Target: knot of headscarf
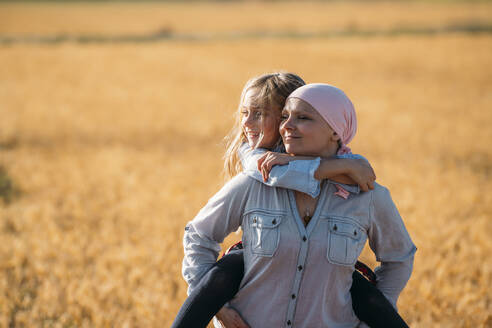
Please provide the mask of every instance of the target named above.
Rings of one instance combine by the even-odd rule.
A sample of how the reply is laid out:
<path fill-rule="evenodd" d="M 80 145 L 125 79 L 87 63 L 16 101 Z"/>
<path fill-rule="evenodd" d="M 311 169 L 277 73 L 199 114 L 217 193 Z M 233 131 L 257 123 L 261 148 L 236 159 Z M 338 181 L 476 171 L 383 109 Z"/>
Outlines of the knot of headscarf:
<path fill-rule="evenodd" d="M 305 85 L 295 90 L 288 98 L 298 98 L 310 104 L 324 119 L 330 126 L 340 137 L 340 146 L 337 152 L 338 155 L 351 153 L 351 149 L 346 145 L 352 140 L 356 133 L 357 125 L 355 110 L 353 104 L 343 91 L 336 87 L 327 84 L 317 83 Z"/>

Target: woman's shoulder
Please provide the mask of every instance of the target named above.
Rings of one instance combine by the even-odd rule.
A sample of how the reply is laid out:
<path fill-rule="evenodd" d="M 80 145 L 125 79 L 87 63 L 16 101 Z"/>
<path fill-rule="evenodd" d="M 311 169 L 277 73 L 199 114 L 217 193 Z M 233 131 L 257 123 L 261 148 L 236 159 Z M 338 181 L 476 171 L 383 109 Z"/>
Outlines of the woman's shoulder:
<path fill-rule="evenodd" d="M 389 189 L 381 184 L 374 183 L 374 189 L 370 191 L 371 195 L 371 206 L 374 211 L 381 212 L 393 211 L 393 209 L 396 209 L 396 205 L 394 202 Z"/>
<path fill-rule="evenodd" d="M 374 187 L 373 192 L 380 193 L 388 193 L 389 191 L 389 190 L 386 186 L 379 184 L 381 183 L 375 182 L 374 183 Z"/>
<path fill-rule="evenodd" d="M 390 192 L 388 188 L 376 182 L 374 184 L 374 189 L 370 191 L 372 194 L 372 198 L 375 199 L 383 199 L 389 196 L 390 196 Z"/>
<path fill-rule="evenodd" d="M 248 189 L 252 188 L 257 185 L 261 185 L 261 183 L 249 176 L 245 173 L 241 172 L 226 182 L 222 189 L 224 190 L 224 189 L 228 191 L 236 190 L 240 190 L 245 191 L 243 190 Z"/>
<path fill-rule="evenodd" d="M 276 187 L 267 185 L 250 176 L 247 173 L 241 172 L 227 182 L 225 186 L 222 188 L 221 193 L 235 194 L 241 197 L 246 198 L 250 197 L 253 195 L 261 195 L 269 199 L 275 195 L 279 194 L 283 188 Z"/>
<path fill-rule="evenodd" d="M 391 196 L 390 192 L 388 188 L 380 184 L 375 182 L 374 185 L 374 189 L 365 192 L 361 192 L 360 196 L 367 199 L 371 206 L 375 206 L 380 205 L 386 203 L 391 200 Z"/>
<path fill-rule="evenodd" d="M 242 202 L 246 200 L 251 194 L 255 192 L 254 188 L 256 181 L 243 173 L 239 173 L 228 181 L 209 199 L 208 203 L 229 203 Z"/>

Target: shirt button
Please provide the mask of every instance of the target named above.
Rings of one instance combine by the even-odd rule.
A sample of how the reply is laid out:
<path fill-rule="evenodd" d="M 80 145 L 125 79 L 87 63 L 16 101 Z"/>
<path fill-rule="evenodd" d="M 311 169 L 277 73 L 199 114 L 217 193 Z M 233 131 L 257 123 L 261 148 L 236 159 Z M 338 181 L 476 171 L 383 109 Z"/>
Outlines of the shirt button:
<path fill-rule="evenodd" d="M 300 271 L 303 269 L 302 265 L 299 265 L 298 268 L 299 272 Z"/>
<path fill-rule="evenodd" d="M 306 236 L 303 236 L 303 241 L 305 242 L 307 240 Z"/>
<path fill-rule="evenodd" d="M 295 296 L 297 295 L 293 294 L 291 295 L 292 299 L 295 299 L 297 297 Z"/>
<path fill-rule="evenodd" d="M 291 325 L 291 321 L 289 319 L 287 322 L 287 325 L 291 326 L 289 325 Z"/>

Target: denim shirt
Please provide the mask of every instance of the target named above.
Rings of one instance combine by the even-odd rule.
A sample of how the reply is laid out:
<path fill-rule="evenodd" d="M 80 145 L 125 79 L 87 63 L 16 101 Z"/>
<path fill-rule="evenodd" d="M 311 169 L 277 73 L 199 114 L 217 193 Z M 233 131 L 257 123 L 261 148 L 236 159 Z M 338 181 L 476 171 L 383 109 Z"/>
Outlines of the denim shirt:
<path fill-rule="evenodd" d="M 244 231 L 243 236 L 245 270 L 239 291 L 230 303 L 252 328 L 273 327 L 357 327 L 359 322 L 352 309 L 350 291 L 355 263 L 367 240 L 381 266 L 376 269 L 377 286 L 394 306 L 412 271 L 414 253 L 416 249 L 393 202 L 387 189 L 375 183 L 375 190 L 362 193 L 353 186 L 343 185 L 350 193 L 348 200 L 336 195 L 335 183 L 328 180 L 322 181 L 320 197 L 314 215 L 306 228 L 299 217 L 293 190 L 268 186 L 242 173 L 226 184 L 187 225 L 184 237 L 183 275 L 191 291 L 216 260 L 220 249 L 219 245 L 229 233 L 241 226 Z"/>
<path fill-rule="evenodd" d="M 310 160 L 298 160 L 292 161 L 285 165 L 275 165 L 270 172 L 268 181 L 264 182 L 261 174 L 257 168 L 257 160 L 268 150 L 261 148 L 251 149 L 247 143 L 243 143 L 238 152 L 240 160 L 246 174 L 251 177 L 270 186 L 287 188 L 305 193 L 314 198 L 318 196 L 320 192 L 320 181 L 314 178 L 314 174 L 319 167 L 321 158 L 317 157 Z M 367 161 L 363 156 L 356 154 L 346 154 L 342 155 L 336 155 L 335 158 L 342 158 L 363 159 Z M 273 149 L 277 152 L 283 152 L 283 149 Z"/>

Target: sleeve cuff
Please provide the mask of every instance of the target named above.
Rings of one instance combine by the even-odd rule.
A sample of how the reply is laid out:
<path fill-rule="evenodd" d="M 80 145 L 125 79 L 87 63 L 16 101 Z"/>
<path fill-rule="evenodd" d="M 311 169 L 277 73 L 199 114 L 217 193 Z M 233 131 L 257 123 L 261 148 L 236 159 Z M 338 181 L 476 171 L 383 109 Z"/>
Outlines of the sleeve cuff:
<path fill-rule="evenodd" d="M 305 187 L 303 191 L 308 194 L 313 198 L 318 196 L 320 192 L 320 181 L 314 178 L 314 175 L 320 164 L 321 159 L 322 158 L 318 157 L 312 160 L 297 160 L 289 162 L 289 170 L 292 170 L 294 172 L 305 172 L 309 173 L 305 177 L 305 181 L 302 182 Z"/>
<path fill-rule="evenodd" d="M 354 154 L 350 153 L 352 154 L 335 155 L 335 158 L 342 159 L 363 159 L 367 161 L 367 159 L 363 156 L 358 154 Z"/>

